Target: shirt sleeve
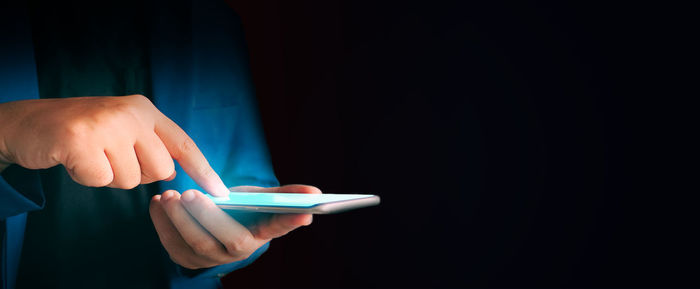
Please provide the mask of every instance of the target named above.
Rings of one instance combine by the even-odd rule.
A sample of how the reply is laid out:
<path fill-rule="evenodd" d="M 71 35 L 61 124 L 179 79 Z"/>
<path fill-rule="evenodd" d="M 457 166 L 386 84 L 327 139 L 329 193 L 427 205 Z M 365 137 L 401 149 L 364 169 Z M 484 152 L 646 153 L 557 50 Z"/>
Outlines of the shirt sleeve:
<path fill-rule="evenodd" d="M 0 45 L 0 91 L 0 103 L 26 99 L 38 98 L 39 94 L 36 68 L 34 59 L 30 25 L 28 15 L 27 7 L 21 3 L 8 3 L 8 5 L 3 4 L 0 14 L 0 36 L 3 40 L 3 45 Z M 0 177 L 0 220 L 29 211 L 41 209 L 45 202 L 37 172 L 29 173 L 17 166 L 10 166 L 3 171 Z"/>
<path fill-rule="evenodd" d="M 177 276 L 172 279 L 173 284 L 172 288 L 195 288 L 191 286 L 201 286 L 203 282 L 213 282 L 218 283 L 220 278 L 233 271 L 247 266 L 254 262 L 257 259 L 269 248 L 269 241 L 259 248 L 246 259 L 241 261 L 230 263 L 210 268 L 194 270 L 187 269 L 177 265 Z"/>
<path fill-rule="evenodd" d="M 250 185 L 270 187 L 279 185 L 274 173 L 261 122 L 249 67 L 248 53 L 239 17 L 223 1 L 192 1 L 191 14 L 192 31 L 188 32 L 191 38 L 184 40 L 174 36 L 182 34 L 165 20 L 159 21 L 160 25 L 156 27 L 157 36 L 152 40 L 152 77 L 154 102 L 159 109 L 181 127 L 195 142 L 216 172 L 227 186 Z M 199 187 L 176 165 L 177 177 L 172 181 L 161 184 L 164 189 L 184 190 Z"/>
<path fill-rule="evenodd" d="M 274 173 L 259 114 L 248 61 L 248 54 L 239 17 L 222 1 L 192 1 L 191 11 L 187 11 L 187 22 L 192 23 L 192 31 L 178 31 L 176 26 L 167 24 L 176 20 L 165 14 L 155 25 L 156 34 L 152 40 L 152 76 L 154 101 L 157 107 L 188 133 L 227 186 L 248 185 L 270 187 L 279 185 Z M 218 282 L 219 278 L 232 271 L 249 265 L 267 250 L 269 242 L 256 251 L 248 259 L 203 270 L 188 270 L 179 266 L 177 276 L 173 279 L 171 288 L 205 288 L 207 283 Z M 198 187 L 176 163 L 177 176 L 173 181 L 161 183 L 161 188 L 181 191 Z M 192 37 L 182 39 L 183 32 Z"/>
<path fill-rule="evenodd" d="M 0 177 L 0 220 L 27 212 L 42 209 L 45 203 L 45 198 L 41 186 L 41 182 L 37 171 L 28 170 L 16 165 L 11 165 L 3 171 Z"/>

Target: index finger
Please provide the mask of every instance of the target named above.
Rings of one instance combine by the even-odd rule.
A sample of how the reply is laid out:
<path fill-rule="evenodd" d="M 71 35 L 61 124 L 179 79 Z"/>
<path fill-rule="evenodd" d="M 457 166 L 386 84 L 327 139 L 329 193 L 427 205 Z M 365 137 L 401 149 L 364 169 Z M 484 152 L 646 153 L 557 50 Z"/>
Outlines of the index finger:
<path fill-rule="evenodd" d="M 215 171 L 211 167 L 206 159 L 194 142 L 178 125 L 164 115 L 156 121 L 155 128 L 155 132 L 163 142 L 172 158 L 176 160 L 187 174 L 201 187 L 207 192 L 215 196 L 223 197 L 228 195 L 228 189 Z"/>

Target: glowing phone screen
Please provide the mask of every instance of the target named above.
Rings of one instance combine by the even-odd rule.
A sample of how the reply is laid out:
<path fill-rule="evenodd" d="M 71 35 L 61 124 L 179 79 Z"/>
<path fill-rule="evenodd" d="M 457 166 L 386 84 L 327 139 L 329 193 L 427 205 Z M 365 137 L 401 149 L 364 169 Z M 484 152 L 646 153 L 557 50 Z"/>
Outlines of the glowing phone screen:
<path fill-rule="evenodd" d="M 207 195 L 218 205 L 258 206 L 285 207 L 308 208 L 321 204 L 372 197 L 374 195 L 358 194 L 307 194 L 285 193 L 262 193 L 240 192 L 231 192 L 228 198 L 222 197 L 214 197 Z"/>

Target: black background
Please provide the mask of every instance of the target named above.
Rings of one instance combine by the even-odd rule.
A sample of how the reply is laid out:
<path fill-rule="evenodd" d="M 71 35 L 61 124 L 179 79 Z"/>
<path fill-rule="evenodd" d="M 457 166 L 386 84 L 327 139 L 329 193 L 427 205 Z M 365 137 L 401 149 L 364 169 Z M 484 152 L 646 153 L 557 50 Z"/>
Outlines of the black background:
<path fill-rule="evenodd" d="M 414 287 L 698 287 L 699 262 L 697 165 L 693 156 L 696 127 L 697 70 L 692 43 L 698 34 L 691 7 L 640 3 L 476 2 L 228 1 L 243 20 L 261 112 L 277 176 L 281 182 L 313 184 L 330 193 L 368 192 L 382 196 L 382 205 L 336 215 L 315 216 L 314 224 L 274 241 L 269 251 L 254 264 L 227 276 L 223 283 L 230 288 Z"/>

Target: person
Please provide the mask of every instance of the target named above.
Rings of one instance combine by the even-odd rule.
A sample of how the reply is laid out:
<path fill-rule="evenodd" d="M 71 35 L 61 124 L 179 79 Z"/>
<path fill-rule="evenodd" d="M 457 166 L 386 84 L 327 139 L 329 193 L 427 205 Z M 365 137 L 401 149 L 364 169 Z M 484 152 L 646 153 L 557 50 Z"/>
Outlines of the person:
<path fill-rule="evenodd" d="M 201 191 L 222 197 L 230 190 L 272 192 L 322 193 L 318 188 L 302 185 L 279 186 L 272 169 L 255 106 L 239 21 L 223 1 L 121 1 L 109 4 L 74 1 L 55 3 L 4 3 L 0 13 L 0 36 L 4 42 L 0 49 L 0 154 L 0 232 L 2 239 L 2 288 L 75 288 L 90 287 L 113 288 L 219 288 L 221 276 L 251 263 L 269 247 L 269 241 L 311 222 L 311 214 L 228 214 L 216 207 Z"/>

